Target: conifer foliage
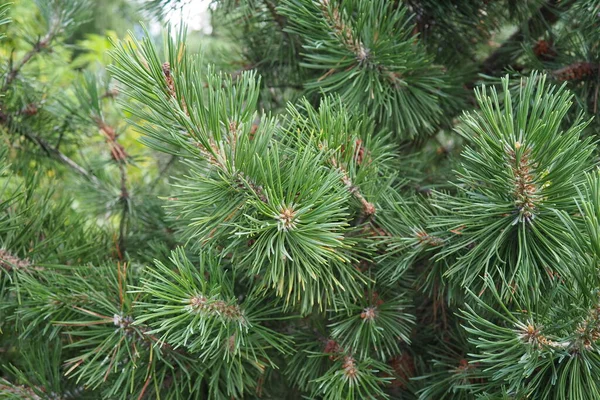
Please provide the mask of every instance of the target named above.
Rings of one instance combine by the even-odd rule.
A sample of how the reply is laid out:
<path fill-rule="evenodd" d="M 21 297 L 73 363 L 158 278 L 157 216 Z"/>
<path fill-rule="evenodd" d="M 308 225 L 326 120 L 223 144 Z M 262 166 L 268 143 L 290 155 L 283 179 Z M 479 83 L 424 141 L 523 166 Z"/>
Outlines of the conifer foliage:
<path fill-rule="evenodd" d="M 499 2 L 457 1 L 265 0 L 213 1 L 213 40 L 229 43 L 232 54 L 216 56 L 210 44 L 198 54 L 191 49 L 184 28 L 156 37 L 143 27 L 110 43 L 109 66 L 92 62 L 94 36 L 73 45 L 72 39 L 89 17 L 87 0 L 19 0 L 0 7 L 0 398 L 15 399 L 505 399 L 590 400 L 600 398 L 600 178 L 598 167 L 598 23 L 598 0 Z M 145 4 L 155 18 L 182 2 L 153 0 Z"/>

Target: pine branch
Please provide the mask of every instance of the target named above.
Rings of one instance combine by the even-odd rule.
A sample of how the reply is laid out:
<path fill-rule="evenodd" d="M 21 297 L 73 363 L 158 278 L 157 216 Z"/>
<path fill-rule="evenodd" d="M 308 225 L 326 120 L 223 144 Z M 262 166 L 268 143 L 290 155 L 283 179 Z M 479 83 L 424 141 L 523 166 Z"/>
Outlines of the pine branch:
<path fill-rule="evenodd" d="M 567 130 L 562 130 L 561 125 L 571 106 L 572 95 L 562 88 L 546 87 L 547 76 L 534 73 L 529 78 L 521 80 L 516 94 L 511 94 L 508 77 L 502 79 L 504 93 L 502 100 L 494 88 L 490 92 L 486 86 L 476 92 L 480 111 L 465 115 L 457 131 L 473 144 L 464 148 L 459 177 L 458 195 L 436 193 L 435 205 L 443 214 L 431 227 L 456 233 L 440 251 L 439 260 L 451 255 L 458 256 L 444 274 L 449 277 L 460 275 L 460 285 L 473 290 L 482 283 L 475 278 L 482 274 L 496 277 L 497 284 L 502 286 L 502 296 L 513 296 L 514 286 L 533 285 L 532 295 L 540 295 L 555 273 L 567 278 L 573 272 L 555 261 L 563 257 L 571 238 L 555 210 L 559 210 L 571 215 L 577 214 L 578 207 L 574 199 L 577 195 L 577 188 L 584 180 L 583 172 L 593 168 L 591 157 L 594 147 L 589 139 L 580 136 L 588 123 L 579 119 L 572 122 Z"/>
<path fill-rule="evenodd" d="M 16 65 L 14 65 L 8 73 L 1 89 L 0 87 L 0 92 L 5 92 L 13 81 L 14 81 L 19 74 L 23 67 L 35 56 L 43 50 L 46 49 L 55 36 L 55 32 L 51 29 L 45 36 L 37 41 L 31 50 L 24 55 L 19 61 Z"/>
<path fill-rule="evenodd" d="M 38 39 L 31 50 L 26 53 L 19 61 L 18 63 L 11 68 L 6 77 L 4 84 L 0 89 L 0 93 L 5 92 L 13 81 L 17 78 L 23 67 L 37 55 L 47 48 L 56 37 L 60 31 L 62 22 L 61 18 L 53 18 L 47 33 L 43 37 Z"/>
<path fill-rule="evenodd" d="M 556 23 L 559 19 L 561 14 L 557 11 L 559 7 L 561 11 L 567 11 L 575 2 L 573 1 L 549 0 L 526 22 L 527 30 L 520 28 L 514 33 L 498 48 L 482 62 L 481 68 L 484 73 L 490 74 L 501 71 L 511 62 L 510 58 L 512 53 L 510 50 L 515 44 L 523 41 L 528 37 L 532 37 L 536 38 L 541 34 L 550 26 Z M 544 21 L 544 25 L 540 28 L 540 20 Z"/>
<path fill-rule="evenodd" d="M 87 180 L 97 187 L 101 186 L 101 184 L 97 177 L 93 175 L 63 153 L 51 145 L 41 137 L 33 133 L 23 132 L 19 133 L 31 142 L 37 145 L 50 157 L 58 161 L 72 169 L 73 171 Z"/>
<path fill-rule="evenodd" d="M 444 110 L 457 107 L 462 101 L 455 96 L 451 98 L 449 92 L 452 86 L 445 71 L 435 64 L 420 42 L 415 40 L 412 30 L 413 25 L 405 6 L 395 7 L 390 1 L 376 0 L 365 2 L 343 2 L 324 0 L 318 2 L 284 0 L 278 10 L 287 17 L 289 32 L 297 35 L 302 42 L 305 51 L 300 65 L 308 70 L 313 70 L 321 75 L 305 83 L 305 88 L 312 92 L 338 93 L 348 105 L 361 109 L 367 109 L 372 118 L 401 137 L 412 138 L 434 130 L 445 117 Z"/>

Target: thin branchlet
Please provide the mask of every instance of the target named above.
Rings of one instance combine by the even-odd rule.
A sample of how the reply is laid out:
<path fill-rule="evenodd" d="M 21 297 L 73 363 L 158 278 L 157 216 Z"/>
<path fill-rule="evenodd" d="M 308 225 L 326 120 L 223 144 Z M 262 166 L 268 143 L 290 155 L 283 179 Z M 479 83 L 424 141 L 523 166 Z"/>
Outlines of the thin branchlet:
<path fill-rule="evenodd" d="M 343 45 L 356 56 L 356 60 L 359 65 L 367 64 L 373 67 L 391 84 L 397 89 L 401 88 L 403 84 L 400 73 L 391 70 L 385 66 L 380 64 L 376 64 L 371 61 L 371 50 L 365 46 L 363 42 L 355 36 L 353 28 L 346 23 L 343 19 L 340 11 L 338 7 L 332 7 L 330 0 L 320 0 L 321 10 L 325 19 L 333 31 L 340 39 Z M 326 76 L 336 71 L 332 70 L 326 74 Z"/>
<path fill-rule="evenodd" d="M 333 157 L 330 160 L 331 165 L 335 168 L 339 170 L 342 174 L 341 180 L 348 191 L 361 203 L 363 211 L 366 216 L 371 216 L 376 213 L 376 209 L 375 205 L 368 201 L 361 192 L 358 186 L 354 185 L 348 173 L 344 167 Z"/>
<path fill-rule="evenodd" d="M 345 23 L 338 7 L 331 7 L 331 3 L 330 0 L 320 0 L 321 10 L 326 20 L 335 33 L 340 39 L 347 49 L 356 55 L 356 59 L 360 63 L 367 61 L 370 52 L 359 39 L 354 36 L 352 28 Z"/>
<path fill-rule="evenodd" d="M 517 335 L 521 341 L 532 345 L 539 349 L 547 348 L 560 349 L 566 349 L 572 353 L 576 353 L 582 350 L 590 350 L 593 348 L 592 344 L 600 340 L 600 306 L 597 306 L 590 310 L 588 314 L 584 320 L 580 322 L 574 332 L 570 335 L 571 339 L 557 341 L 550 339 L 542 333 L 544 327 L 534 324 L 531 320 L 526 323 L 518 323 L 517 326 L 518 331 Z"/>
<path fill-rule="evenodd" d="M 422 244 L 432 246 L 440 246 L 444 244 L 444 240 L 440 238 L 429 234 L 424 230 L 420 229 L 415 231 L 414 234 L 420 244 Z"/>

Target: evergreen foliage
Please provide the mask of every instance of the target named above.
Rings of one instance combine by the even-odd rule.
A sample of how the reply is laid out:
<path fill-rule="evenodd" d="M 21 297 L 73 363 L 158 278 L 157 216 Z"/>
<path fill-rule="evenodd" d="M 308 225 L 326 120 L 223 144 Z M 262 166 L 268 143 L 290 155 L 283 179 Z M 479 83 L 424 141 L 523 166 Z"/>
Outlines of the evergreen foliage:
<path fill-rule="evenodd" d="M 598 167 L 598 23 L 600 4 L 597 0 L 500 1 L 220 0 L 211 5 L 213 33 L 199 55 L 194 52 L 184 27 L 166 29 L 162 41 L 141 25 L 128 35 L 82 35 L 98 23 L 90 0 L 16 0 L 0 9 L 0 398 L 15 399 L 505 399 L 590 400 L 600 398 L 600 178 Z M 151 0 L 138 12 L 157 18 L 186 2 L 178 0 Z"/>

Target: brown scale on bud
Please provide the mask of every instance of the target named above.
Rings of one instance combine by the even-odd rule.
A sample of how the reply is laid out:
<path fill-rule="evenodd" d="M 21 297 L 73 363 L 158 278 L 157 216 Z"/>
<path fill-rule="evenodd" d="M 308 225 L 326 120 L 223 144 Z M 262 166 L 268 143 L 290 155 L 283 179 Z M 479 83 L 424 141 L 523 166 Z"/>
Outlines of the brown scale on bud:
<path fill-rule="evenodd" d="M 117 142 L 113 142 L 110 147 L 111 154 L 111 158 L 115 161 L 118 162 L 124 161 L 127 159 L 128 155 L 124 148 L 121 144 Z"/>
<path fill-rule="evenodd" d="M 117 142 L 117 135 L 115 130 L 109 125 L 100 118 L 96 118 L 95 121 L 99 130 L 105 138 L 110 150 L 111 154 L 111 158 L 115 161 L 119 162 L 127 160 L 128 155 L 125 149 L 121 144 Z"/>
<path fill-rule="evenodd" d="M 31 116 L 35 115 L 37 114 L 39 110 L 37 105 L 34 103 L 30 103 L 26 105 L 21 111 L 24 115 Z"/>
<path fill-rule="evenodd" d="M 436 148 L 436 154 L 441 155 L 446 155 L 450 154 L 451 148 L 448 146 L 443 145 Z"/>
<path fill-rule="evenodd" d="M 175 87 L 174 82 L 171 71 L 171 67 L 169 62 L 164 62 L 162 66 L 163 73 L 165 77 L 165 79 L 169 93 L 172 97 L 175 97 Z"/>
<path fill-rule="evenodd" d="M 367 156 L 368 158 L 368 153 L 364 146 L 363 145 L 363 141 L 360 139 L 356 139 L 355 142 L 354 153 L 353 158 L 357 165 L 360 166 L 365 160 Z M 346 146 L 341 144 L 340 149 L 343 155 L 346 151 Z M 320 149 L 324 146 L 320 145 Z"/>
<path fill-rule="evenodd" d="M 196 295 L 191 298 L 189 302 L 189 306 L 191 310 L 198 311 L 202 311 L 206 309 L 207 300 L 205 296 L 201 295 Z"/>
<path fill-rule="evenodd" d="M 366 307 L 360 315 L 363 320 L 368 321 L 374 321 L 377 315 L 376 307 Z"/>
<path fill-rule="evenodd" d="M 297 223 L 296 213 L 293 207 L 281 207 L 279 214 L 275 216 L 276 221 L 277 219 L 278 230 L 283 231 L 288 231 L 292 230 L 296 227 Z"/>
<path fill-rule="evenodd" d="M 339 344 L 334 340 L 330 339 L 328 339 L 325 344 L 324 351 L 325 352 L 323 353 L 330 354 L 329 359 L 333 361 L 338 358 L 339 353 L 343 353 L 343 350 Z"/>
<path fill-rule="evenodd" d="M 553 71 L 552 74 L 557 80 L 562 81 L 573 81 L 584 80 L 598 73 L 599 65 L 588 62 L 578 62 L 569 65 L 563 68 Z"/>
<path fill-rule="evenodd" d="M 162 70 L 165 77 L 165 80 L 169 94 L 175 99 L 177 98 L 176 93 L 175 85 L 172 72 L 171 66 L 169 62 L 164 62 L 162 66 Z M 183 99 L 181 105 L 183 110 L 185 114 L 189 116 L 189 114 L 186 103 Z"/>
<path fill-rule="evenodd" d="M 357 376 L 359 371 L 358 370 L 355 359 L 351 356 L 344 356 L 344 361 L 342 365 L 344 375 L 345 375 L 352 380 L 354 380 Z"/>
<path fill-rule="evenodd" d="M 27 259 L 22 259 L 18 257 L 3 249 L 0 249 L 0 267 L 8 271 L 19 269 L 24 269 L 31 266 L 31 262 Z"/>
<path fill-rule="evenodd" d="M 252 124 L 249 134 L 249 138 L 250 140 L 254 139 L 255 134 L 258 129 L 259 125 L 257 124 Z"/>
<path fill-rule="evenodd" d="M 111 88 L 102 94 L 101 97 L 103 99 L 110 98 L 108 99 L 113 99 L 117 97 L 119 93 L 118 89 L 116 88 Z"/>
<path fill-rule="evenodd" d="M 459 362 L 458 366 L 455 369 L 455 373 L 463 375 L 468 374 L 475 369 L 481 364 L 477 363 L 469 363 L 468 360 L 463 358 Z M 484 383 L 483 378 L 470 377 L 464 380 L 471 384 Z"/>
<path fill-rule="evenodd" d="M 361 139 L 357 139 L 356 142 L 356 148 L 355 157 L 354 157 L 357 164 L 357 165 L 361 165 L 365 159 L 366 153 L 367 153 L 363 145 L 363 143 Z"/>
<path fill-rule="evenodd" d="M 472 368 L 466 359 L 462 359 L 459 361 L 459 365 L 456 368 L 457 371 L 462 372 L 463 372 L 468 370 Z"/>
<path fill-rule="evenodd" d="M 541 327 L 537 327 L 532 323 L 530 321 L 527 325 L 520 323 L 516 324 L 519 331 L 518 334 L 519 339 L 524 342 L 535 346 L 539 349 L 547 346 L 556 348 L 563 347 L 560 343 L 550 340 L 544 336 L 541 332 Z"/>

